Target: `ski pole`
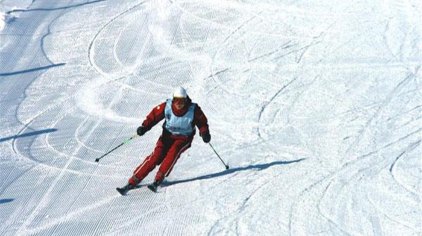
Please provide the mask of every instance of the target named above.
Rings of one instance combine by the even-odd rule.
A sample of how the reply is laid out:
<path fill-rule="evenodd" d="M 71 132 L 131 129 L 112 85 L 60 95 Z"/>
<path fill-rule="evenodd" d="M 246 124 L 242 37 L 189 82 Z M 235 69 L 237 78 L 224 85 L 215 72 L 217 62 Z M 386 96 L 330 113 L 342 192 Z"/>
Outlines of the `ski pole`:
<path fill-rule="evenodd" d="M 228 168 L 229 170 L 229 166 L 224 162 L 220 156 L 216 151 L 212 145 L 210 144 L 212 143 L 208 143 L 214 152 L 218 157 L 220 160 L 224 165 L 227 171 Z"/>
<path fill-rule="evenodd" d="M 138 136 L 137 134 L 127 139 L 123 142 L 111 150 L 106 153 L 100 157 L 95 159 L 95 162 L 99 162 L 100 158 L 101 159 L 115 150 L 120 147 L 127 143 Z"/>

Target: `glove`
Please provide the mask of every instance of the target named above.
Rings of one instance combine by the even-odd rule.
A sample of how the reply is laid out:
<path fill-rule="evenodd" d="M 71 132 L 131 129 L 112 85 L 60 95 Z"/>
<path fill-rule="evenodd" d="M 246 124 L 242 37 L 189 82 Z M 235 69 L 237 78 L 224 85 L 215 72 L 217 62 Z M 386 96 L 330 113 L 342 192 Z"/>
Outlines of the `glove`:
<path fill-rule="evenodd" d="M 205 143 L 209 143 L 211 139 L 211 136 L 209 132 L 206 132 L 201 135 L 203 140 Z"/>
<path fill-rule="evenodd" d="M 147 131 L 145 127 L 141 126 L 137 128 L 137 134 L 140 136 L 144 135 L 146 132 Z"/>

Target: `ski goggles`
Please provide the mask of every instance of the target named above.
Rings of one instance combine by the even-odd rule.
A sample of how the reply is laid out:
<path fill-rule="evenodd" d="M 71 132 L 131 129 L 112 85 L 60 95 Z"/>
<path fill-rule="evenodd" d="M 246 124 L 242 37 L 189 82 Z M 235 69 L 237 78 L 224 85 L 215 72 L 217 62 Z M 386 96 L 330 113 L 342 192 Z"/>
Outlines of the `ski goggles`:
<path fill-rule="evenodd" d="M 174 103 L 177 104 L 185 104 L 187 99 L 185 98 L 180 98 L 174 97 L 173 100 Z"/>

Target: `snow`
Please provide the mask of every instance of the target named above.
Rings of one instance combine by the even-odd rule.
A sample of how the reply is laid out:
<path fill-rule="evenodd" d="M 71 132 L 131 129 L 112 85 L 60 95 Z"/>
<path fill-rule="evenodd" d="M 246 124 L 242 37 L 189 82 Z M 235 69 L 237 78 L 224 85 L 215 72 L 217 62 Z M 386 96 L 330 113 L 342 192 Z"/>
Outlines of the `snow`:
<path fill-rule="evenodd" d="M 329 1 L 252 0 L 244 1 L 142 1 L 92 0 L 22 1 L 2 0 L 0 6 L 0 108 L 0 235 L 422 235 L 421 86 L 422 70 L 422 4 L 419 0 Z M 114 189 L 125 185 L 132 172 L 152 150 L 161 131 L 159 124 L 142 137 L 138 137 L 96 163 L 94 160 L 132 136 L 150 110 L 170 96 L 175 86 L 185 86 L 193 102 L 198 102 L 209 119 L 213 147 L 230 167 L 227 171 L 211 148 L 197 136 L 189 150 L 184 153 L 157 195 L 144 187 L 154 179 L 154 170 L 138 188 L 122 198 Z"/>
<path fill-rule="evenodd" d="M 22 0 L 18 1 L 8 0 L 3 0 L 1 1 L 0 2 L 0 33 L 5 28 L 7 24 L 9 24 L 19 17 L 21 12 L 25 11 L 24 9 L 28 8 L 33 0 Z M 1 49 L 2 45 L 0 45 Z"/>
<path fill-rule="evenodd" d="M 6 17 L 5 13 L 1 12 L 0 13 L 0 31 L 3 30 L 6 24 Z"/>

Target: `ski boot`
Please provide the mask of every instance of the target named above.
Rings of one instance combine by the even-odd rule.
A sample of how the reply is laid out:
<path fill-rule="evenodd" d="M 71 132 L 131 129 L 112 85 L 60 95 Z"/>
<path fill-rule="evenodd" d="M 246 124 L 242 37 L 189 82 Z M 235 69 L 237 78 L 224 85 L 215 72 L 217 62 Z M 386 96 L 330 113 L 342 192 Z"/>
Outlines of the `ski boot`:
<path fill-rule="evenodd" d="M 156 181 L 155 181 L 151 184 L 150 184 L 146 187 L 149 187 L 147 188 L 154 192 L 157 192 L 157 189 L 160 184 L 160 182 Z"/>
<path fill-rule="evenodd" d="M 117 187 L 119 188 L 116 188 L 116 189 L 120 194 L 124 196 L 125 195 L 126 195 L 128 191 L 135 188 L 136 187 L 128 183 L 127 185 L 121 188 Z"/>

